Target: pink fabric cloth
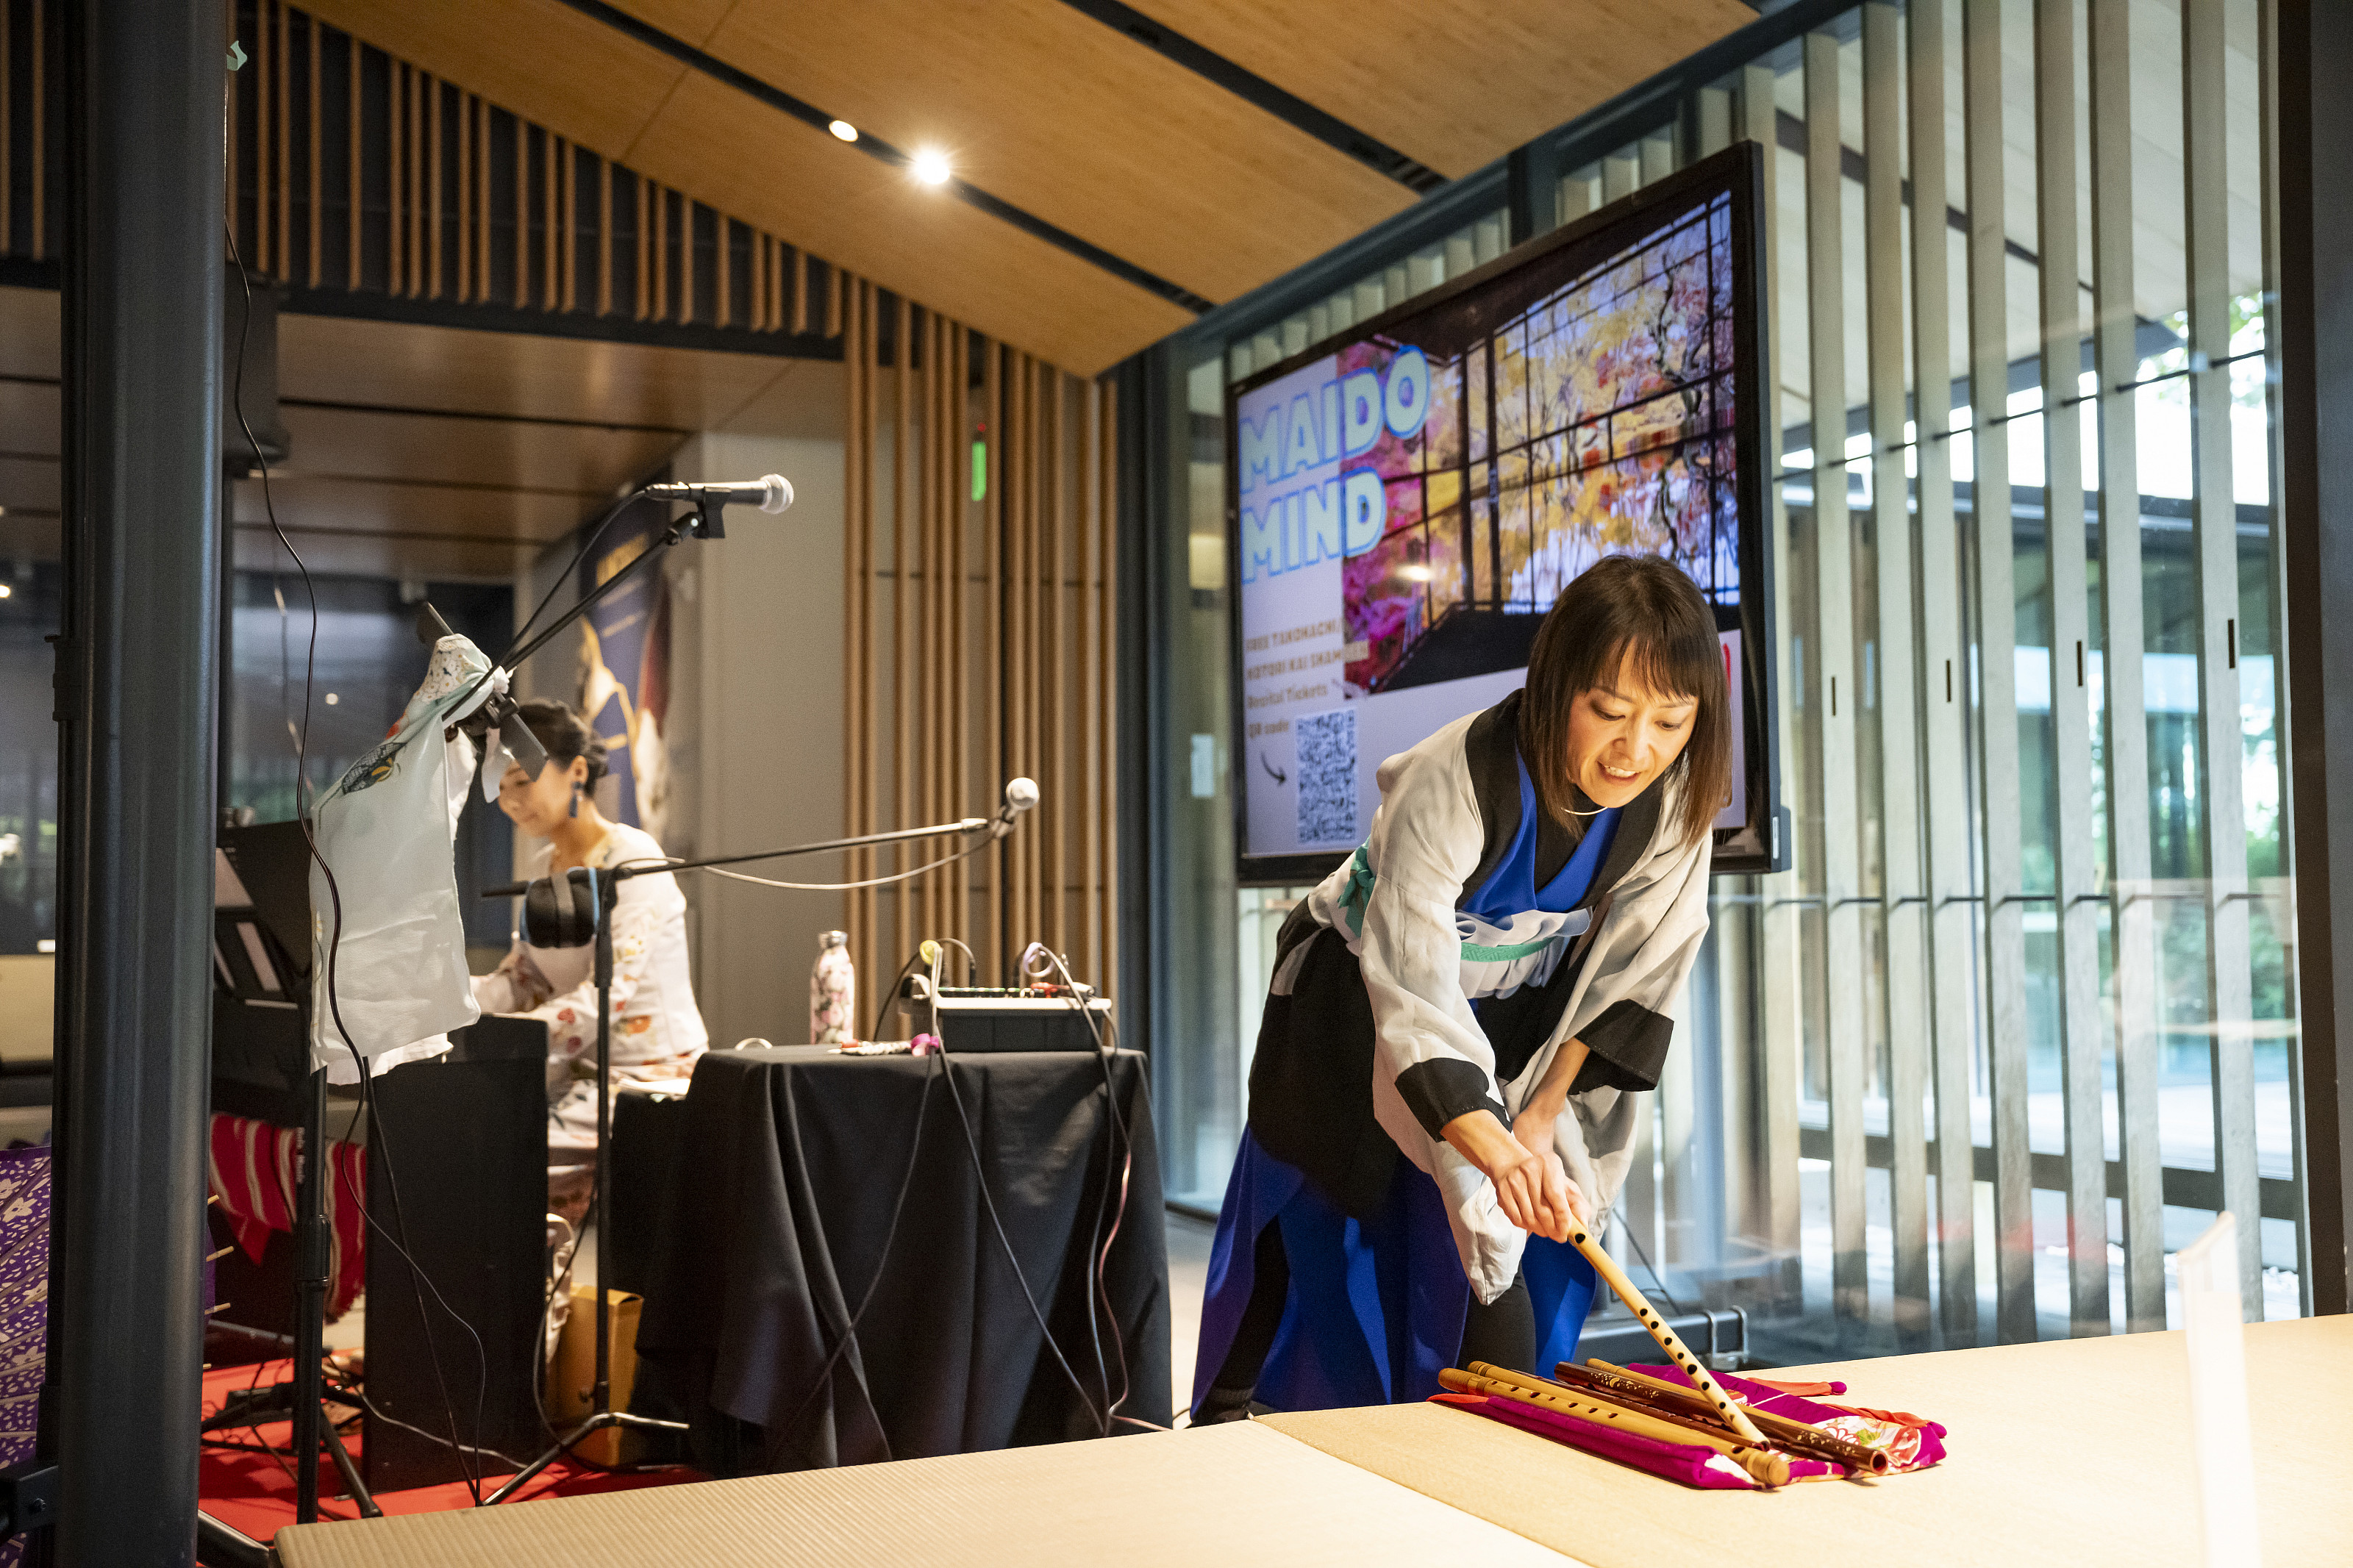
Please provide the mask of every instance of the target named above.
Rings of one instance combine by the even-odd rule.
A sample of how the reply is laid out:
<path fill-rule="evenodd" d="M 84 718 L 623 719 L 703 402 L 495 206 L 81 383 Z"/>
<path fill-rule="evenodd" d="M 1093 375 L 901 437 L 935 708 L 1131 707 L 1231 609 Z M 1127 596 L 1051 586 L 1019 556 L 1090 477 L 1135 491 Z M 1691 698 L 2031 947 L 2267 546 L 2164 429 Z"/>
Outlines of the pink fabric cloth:
<path fill-rule="evenodd" d="M 1826 1404 L 1763 1382 L 1719 1373 L 1715 1380 L 1746 1406 L 1825 1426 L 1840 1435 L 1887 1449 L 1892 1474 L 1937 1464 L 1945 1456 L 1946 1426 L 1899 1412 L 1872 1412 L 1860 1407 Z M 1643 1364 L 1630 1368 L 1652 1378 L 1690 1386 L 1690 1379 L 1671 1365 Z M 1845 1384 L 1802 1385 L 1820 1386 L 1840 1394 L 1845 1392 Z"/>
<path fill-rule="evenodd" d="M 1690 1487 L 1712 1489 L 1762 1489 L 1762 1485 L 1730 1459 L 1702 1447 L 1658 1440 L 1556 1413 L 1536 1405 L 1505 1397 L 1444 1393 L 1433 1401 L 1498 1421 Z M 1824 1404 L 1764 1382 L 1719 1373 L 1715 1381 L 1744 1405 L 1820 1426 L 1838 1435 L 1887 1449 L 1893 1473 L 1929 1467 L 1945 1458 L 1944 1426 L 1905 1414 Z M 1845 1466 L 1790 1456 L 1791 1482 L 1841 1479 L 1849 1474 Z M 1690 1380 L 1672 1366 L 1640 1365 L 1630 1370 L 1690 1387 Z M 1843 1394 L 1844 1384 L 1799 1385 Z"/>
<path fill-rule="evenodd" d="M 1504 1398 L 1447 1393 L 1433 1396 L 1433 1401 L 1504 1423 L 1693 1488 L 1714 1489 L 1757 1489 L 1758 1484 L 1736 1465 L 1710 1450 L 1663 1442 L 1558 1415 L 1535 1405 Z"/>

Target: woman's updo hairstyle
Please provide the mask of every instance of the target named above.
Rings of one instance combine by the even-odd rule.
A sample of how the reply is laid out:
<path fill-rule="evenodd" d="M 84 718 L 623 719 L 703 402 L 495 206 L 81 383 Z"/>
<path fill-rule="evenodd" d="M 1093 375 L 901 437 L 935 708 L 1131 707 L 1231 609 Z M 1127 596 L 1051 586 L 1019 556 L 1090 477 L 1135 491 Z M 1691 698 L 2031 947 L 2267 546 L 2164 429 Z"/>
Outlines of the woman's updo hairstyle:
<path fill-rule="evenodd" d="M 562 700 L 534 699 L 518 703 L 518 713 L 552 761 L 558 768 L 567 768 L 575 757 L 586 760 L 586 786 L 592 788 L 607 772 L 605 742 L 578 713 Z"/>
<path fill-rule="evenodd" d="M 1661 694 L 1696 701 L 1690 741 L 1666 775 L 1682 788 L 1679 831 L 1686 843 L 1704 835 L 1729 798 L 1731 736 L 1725 658 L 1712 609 L 1691 577 L 1669 561 L 1651 555 L 1617 555 L 1603 558 L 1568 584 L 1540 626 L 1531 653 L 1521 719 L 1523 748 L 1533 765 L 1533 782 L 1545 808 L 1576 830 L 1581 821 L 1569 769 L 1568 727 L 1573 704 L 1587 691 L 1608 686 L 1629 663 L 1628 675 Z"/>

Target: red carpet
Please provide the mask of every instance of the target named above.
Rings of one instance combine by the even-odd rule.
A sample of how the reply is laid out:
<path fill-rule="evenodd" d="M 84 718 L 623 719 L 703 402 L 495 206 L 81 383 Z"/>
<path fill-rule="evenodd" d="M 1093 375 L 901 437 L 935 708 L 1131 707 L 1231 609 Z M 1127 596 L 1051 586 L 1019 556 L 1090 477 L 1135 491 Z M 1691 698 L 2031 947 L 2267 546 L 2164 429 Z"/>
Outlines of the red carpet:
<path fill-rule="evenodd" d="M 206 1444 L 200 1461 L 200 1495 L 206 1513 L 266 1543 L 280 1525 L 294 1522 L 296 1489 L 290 1458 Z M 700 1472 L 681 1468 L 636 1475 L 615 1475 L 559 1459 L 506 1505 L 551 1497 L 575 1496 L 706 1479 Z M 463 1481 L 437 1486 L 378 1494 L 375 1500 L 386 1514 L 414 1514 L 465 1509 L 473 1501 Z M 263 1388 L 290 1375 L 290 1361 L 219 1367 L 205 1375 L 205 1411 L 208 1416 L 221 1407 L 229 1392 L 258 1381 Z M 321 1465 L 322 1520 L 354 1518 L 358 1511 L 348 1500 L 338 1500 L 343 1488 L 330 1458 L 322 1453 Z M 259 1440 L 283 1448 L 290 1443 L 290 1421 L 261 1424 Z M 257 1440 L 252 1428 L 236 1428 L 207 1434 L 208 1437 L 249 1444 Z M 356 1460 L 362 1455 L 361 1438 L 356 1426 L 343 1438 Z M 486 1494 L 513 1472 L 502 1468 L 483 1477 Z"/>

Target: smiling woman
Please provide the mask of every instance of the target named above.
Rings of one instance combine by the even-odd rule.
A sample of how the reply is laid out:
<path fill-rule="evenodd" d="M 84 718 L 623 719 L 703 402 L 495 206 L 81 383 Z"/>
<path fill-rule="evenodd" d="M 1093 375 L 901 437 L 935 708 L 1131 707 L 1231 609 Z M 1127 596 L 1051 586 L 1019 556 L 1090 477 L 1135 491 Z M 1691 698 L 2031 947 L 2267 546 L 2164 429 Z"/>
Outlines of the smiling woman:
<path fill-rule="evenodd" d="M 1655 556 L 1600 560 L 1563 592 L 1537 635 L 1525 689 L 1383 763 L 1370 837 L 1294 910 L 1280 936 L 1250 1079 L 1250 1118 L 1219 1219 L 1196 1373 L 1195 1421 L 1230 1419 L 1255 1406 L 1291 1410 L 1419 1399 L 1435 1391 L 1439 1368 L 1475 1360 L 1539 1369 L 1572 1356 L 1596 1284 L 1589 1266 L 1565 1242 L 1572 1217 L 1606 1212 L 1626 1177 L 1637 1125 L 1637 1095 L 1656 1086 L 1705 926 L 1711 819 L 1726 789 L 1730 711 L 1713 614 L 1689 576 Z"/>

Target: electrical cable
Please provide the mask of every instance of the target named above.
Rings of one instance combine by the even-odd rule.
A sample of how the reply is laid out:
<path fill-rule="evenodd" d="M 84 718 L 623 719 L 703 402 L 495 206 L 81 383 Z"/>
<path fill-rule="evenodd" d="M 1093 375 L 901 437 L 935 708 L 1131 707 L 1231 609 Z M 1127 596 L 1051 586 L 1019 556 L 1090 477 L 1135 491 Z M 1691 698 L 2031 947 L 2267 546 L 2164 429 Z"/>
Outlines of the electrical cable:
<path fill-rule="evenodd" d="M 1118 1412 L 1132 1392 L 1124 1341 L 1105 1279 L 1108 1256 L 1123 1226 L 1131 1190 L 1134 1152 L 1133 1137 L 1119 1107 L 1110 1064 L 1116 1048 L 1115 1025 L 1108 1040 L 1062 956 L 1038 943 L 1035 950 L 1051 962 L 1093 1039 L 1104 1076 L 1109 1132 L 1115 1136 L 1122 1161 L 1118 1205 L 1113 1215 L 1109 1235 L 1100 1234 L 1101 1203 L 1098 1206 L 1098 1250 L 1092 1246 L 1093 1285 L 1113 1339 L 1114 1355 L 1121 1375 L 1121 1394 L 1108 1405 L 1113 1419 L 1152 1430 L 1170 1429 Z M 1113 1148 L 1107 1138 L 1107 1159 Z"/>
<path fill-rule="evenodd" d="M 1660 1293 L 1673 1312 L 1679 1316 L 1684 1313 L 1658 1268 L 1652 1263 L 1631 1226 L 1623 1217 L 1621 1194 L 1620 1203 L 1612 1205 L 1611 1215 L 1651 1277 Z"/>
<path fill-rule="evenodd" d="M 925 1074 L 907 1163 L 876 1262 L 874 1274 L 835 1345 L 807 1392 L 781 1426 L 788 1434 L 818 1394 L 828 1384 L 835 1367 L 856 1340 L 857 1331 L 879 1290 L 922 1152 L 923 1130 L 933 1085 L 946 1069 L 944 1052 L 934 1052 L 932 1065 Z M 894 1458 L 884 1424 L 862 1375 L 858 1381 L 884 1449 L 885 1461 Z"/>
<path fill-rule="evenodd" d="M 670 865 L 685 871 L 709 874 L 755 885 L 788 890 L 845 891 L 873 888 L 906 880 L 979 854 L 996 841 L 990 839 L 921 866 L 872 879 L 849 882 L 808 883 L 774 879 L 712 866 L 685 866 L 678 857 L 651 857 L 617 862 L 606 869 Z"/>
<path fill-rule="evenodd" d="M 643 489 L 635 489 L 618 500 L 591 526 L 573 557 L 553 580 L 546 593 L 514 636 L 497 663 L 502 668 L 517 650 L 523 647 L 538 619 L 565 584 L 571 579 L 589 552 L 607 531 L 633 502 L 642 498 Z"/>
<path fill-rule="evenodd" d="M 325 980 L 330 1014 L 359 1068 L 363 1110 L 368 1116 L 372 1137 L 380 1137 L 368 1066 L 342 1022 L 334 989 L 334 972 L 342 925 L 340 893 L 334 873 L 320 851 L 304 796 L 307 786 L 307 737 L 315 679 L 316 647 L 320 620 L 314 580 L 276 517 L 269 466 L 242 404 L 243 379 L 252 316 L 252 291 L 230 222 L 223 220 L 230 262 L 236 267 L 244 303 L 231 396 L 238 425 L 253 454 L 269 527 L 301 573 L 311 608 L 311 626 L 307 646 L 301 727 L 295 736 L 297 769 L 294 806 L 309 854 L 326 880 L 333 912 Z M 478 1333 L 451 1310 L 406 1250 L 385 1232 L 354 1189 L 353 1197 L 366 1225 L 383 1237 L 409 1266 L 413 1290 L 421 1280 L 443 1308 L 473 1339 L 479 1362 L 475 1434 L 479 1440 L 487 1394 L 487 1360 Z M 450 1447 L 466 1451 L 457 1439 L 457 1418 L 419 1292 L 417 1302 L 420 1323 L 427 1326 L 427 1344 L 450 1429 Z M 383 1152 L 387 1184 L 392 1193 L 395 1222 L 405 1231 L 388 1145 Z M 481 1498 L 479 1470 L 465 1472 L 470 1492 L 479 1507 Z M 305 1152 L 305 1158 L 323 1158 L 324 1150 Z"/>
<path fill-rule="evenodd" d="M 1048 1348 L 1078 1394 L 1082 1407 L 1099 1428 L 1100 1435 L 1108 1436 L 1113 1423 L 1106 1413 L 1098 1410 L 1091 1394 L 1056 1340 L 1020 1266 L 990 1192 L 977 1142 L 952 1069 L 944 1073 L 974 1168 L 976 1187 L 1005 1256 Z M 932 986 L 931 1009 L 934 1036 L 943 1038 L 940 1035 L 937 984 Z M 932 962 L 935 981 L 938 960 L 936 953 Z"/>

